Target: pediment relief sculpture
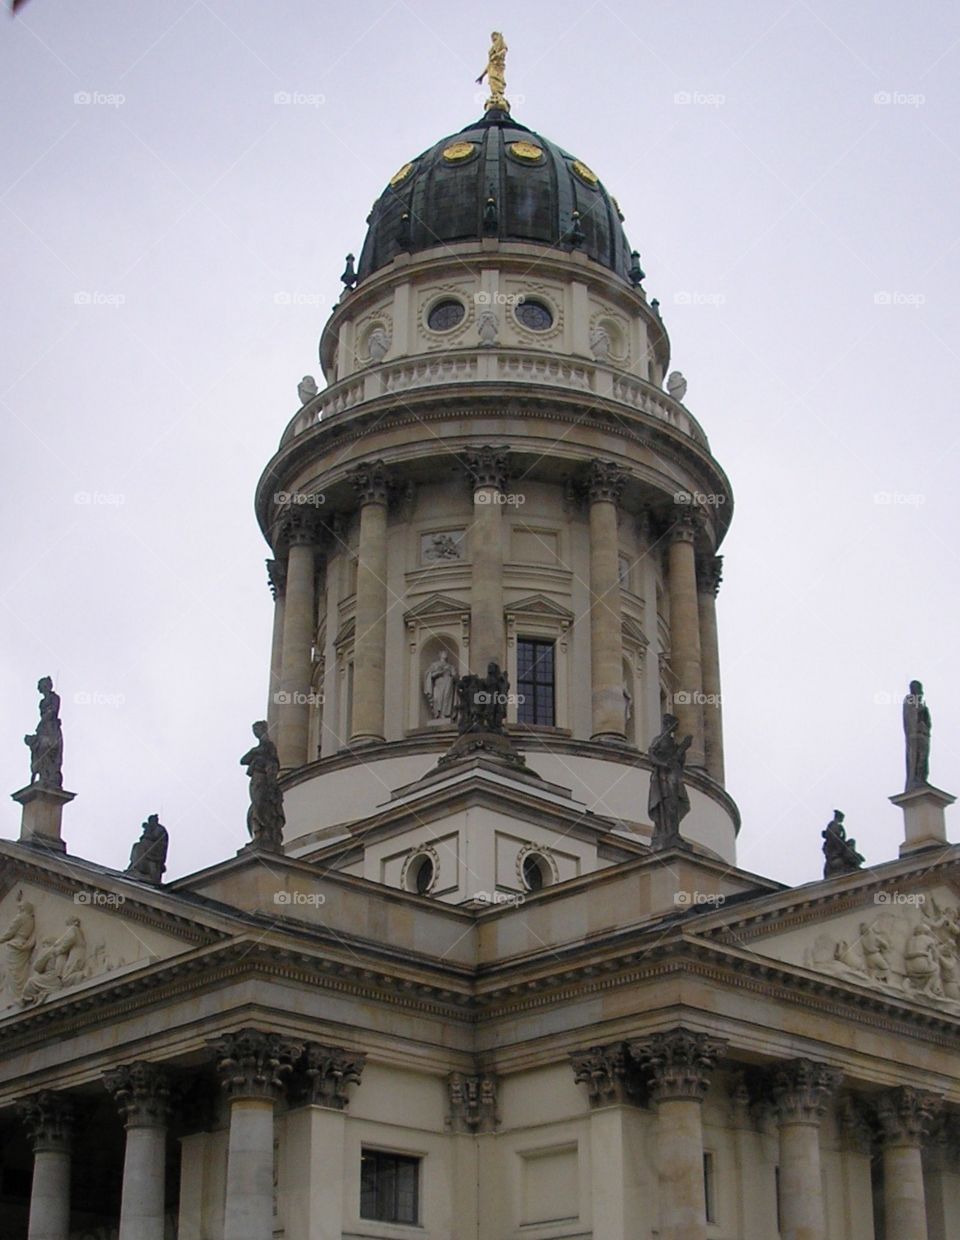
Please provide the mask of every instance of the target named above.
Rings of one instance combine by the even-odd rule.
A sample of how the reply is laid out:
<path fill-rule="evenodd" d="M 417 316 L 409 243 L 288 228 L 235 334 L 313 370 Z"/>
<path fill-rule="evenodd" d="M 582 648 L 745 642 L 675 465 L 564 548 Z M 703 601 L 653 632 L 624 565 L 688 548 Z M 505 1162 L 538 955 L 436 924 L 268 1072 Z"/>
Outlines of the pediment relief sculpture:
<path fill-rule="evenodd" d="M 126 961 L 108 953 L 105 942 L 91 939 L 91 931 L 84 918 L 73 912 L 61 917 L 63 910 L 59 902 L 48 909 L 39 908 L 19 892 L 13 918 L 0 928 L 0 1008 L 37 1006 L 50 996 L 122 966 Z"/>
<path fill-rule="evenodd" d="M 862 984 L 868 984 L 906 999 L 933 1003 L 960 1015 L 960 907 L 948 896 L 925 893 L 878 892 L 876 910 L 843 919 L 819 930 L 805 948 L 802 962 L 806 967 Z"/>

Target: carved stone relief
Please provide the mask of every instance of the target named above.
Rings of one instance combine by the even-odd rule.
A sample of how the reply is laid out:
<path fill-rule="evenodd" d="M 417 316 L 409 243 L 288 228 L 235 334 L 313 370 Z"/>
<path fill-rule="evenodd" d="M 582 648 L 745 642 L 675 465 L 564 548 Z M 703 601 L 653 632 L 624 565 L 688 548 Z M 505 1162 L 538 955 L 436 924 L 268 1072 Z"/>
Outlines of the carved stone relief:
<path fill-rule="evenodd" d="M 801 963 L 812 969 L 882 989 L 904 998 L 929 1002 L 960 1013 L 960 908 L 948 897 L 925 893 L 878 892 L 876 907 L 821 928 L 806 945 Z"/>
<path fill-rule="evenodd" d="M 48 912 L 41 906 L 38 914 L 33 901 L 25 899 L 19 892 L 14 916 L 5 927 L 0 927 L 0 1008 L 37 1006 L 50 996 L 121 966 L 126 962 L 109 956 L 103 941 L 91 942 L 88 926 L 80 916 L 73 914 L 63 917 L 60 909 Z"/>

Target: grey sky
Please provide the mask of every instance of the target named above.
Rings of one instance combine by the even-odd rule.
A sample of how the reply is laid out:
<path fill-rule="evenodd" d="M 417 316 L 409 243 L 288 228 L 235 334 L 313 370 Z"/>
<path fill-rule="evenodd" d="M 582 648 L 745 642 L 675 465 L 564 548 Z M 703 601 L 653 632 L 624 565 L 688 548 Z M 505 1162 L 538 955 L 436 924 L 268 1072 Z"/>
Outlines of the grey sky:
<path fill-rule="evenodd" d="M 696 3 L 657 5 L 559 0 L 496 7 L 417 1 L 175 0 L 163 5 L 29 0 L 20 17 L 0 22 L 0 107 L 5 118 L 0 193 L 5 296 L 0 388 L 4 463 L 0 789 L 25 784 L 38 676 L 51 673 L 63 698 L 66 786 L 79 794 L 63 826 L 71 852 L 121 866 L 146 814 L 158 810 L 171 833 L 171 875 L 229 856 L 245 842 L 246 780 L 238 762 L 264 709 L 272 608 L 252 506 L 253 486 L 295 407 L 297 379 L 317 370 L 316 346 L 348 249 L 358 253 L 370 204 L 401 163 L 481 114 L 480 73 L 491 27 L 505 30 L 513 115 L 586 160 L 618 198 L 690 387 L 687 400 L 732 481 L 737 503 L 719 602 L 729 789 L 743 811 L 740 864 L 794 883 L 819 874 L 819 832 L 838 806 L 870 862 L 895 856 L 902 822 L 886 798 L 904 786 L 899 700 L 912 676 L 923 679 L 934 720 L 932 782 L 960 793 L 960 669 L 955 651 L 958 570 L 956 486 L 960 453 L 957 326 L 960 12 L 941 3 Z M 8 801 L 0 833 L 15 836 L 20 809 Z M 960 840 L 960 810 L 947 827 Z"/>

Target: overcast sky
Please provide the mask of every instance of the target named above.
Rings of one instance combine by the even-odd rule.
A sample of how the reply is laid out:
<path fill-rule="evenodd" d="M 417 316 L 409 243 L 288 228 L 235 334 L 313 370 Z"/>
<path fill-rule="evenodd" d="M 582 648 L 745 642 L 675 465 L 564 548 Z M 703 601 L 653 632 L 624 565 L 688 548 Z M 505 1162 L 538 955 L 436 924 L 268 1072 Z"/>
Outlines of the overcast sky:
<path fill-rule="evenodd" d="M 585 160 L 618 198 L 689 385 L 686 402 L 706 430 L 737 497 L 719 602 L 728 784 L 741 809 L 740 864 L 794 884 L 819 876 L 821 829 L 838 806 L 870 862 L 895 857 L 903 820 L 887 798 L 904 787 L 900 699 L 912 677 L 923 679 L 934 723 L 931 781 L 960 794 L 957 480 L 959 463 L 957 286 L 960 231 L 960 10 L 937 2 L 659 3 L 574 0 L 479 6 L 439 0 L 176 0 L 149 5 L 120 0 L 32 0 L 0 25 L 3 324 L 0 388 L 4 460 L 0 789 L 25 785 L 40 675 L 51 674 L 63 699 L 65 785 L 79 796 L 65 811 L 64 834 L 72 853 L 122 867 L 145 816 L 158 810 L 171 833 L 170 876 L 219 860 L 246 842 L 247 781 L 238 761 L 265 706 L 272 608 L 251 501 L 256 481 L 296 406 L 297 380 L 317 368 L 316 345 L 348 250 L 359 254 L 370 204 L 400 164 L 480 115 L 483 95 L 475 85 L 495 26 L 510 46 L 507 80 L 515 117 Z M 20 808 L 7 801 L 0 834 L 16 837 Z M 960 841 L 960 808 L 947 825 Z"/>

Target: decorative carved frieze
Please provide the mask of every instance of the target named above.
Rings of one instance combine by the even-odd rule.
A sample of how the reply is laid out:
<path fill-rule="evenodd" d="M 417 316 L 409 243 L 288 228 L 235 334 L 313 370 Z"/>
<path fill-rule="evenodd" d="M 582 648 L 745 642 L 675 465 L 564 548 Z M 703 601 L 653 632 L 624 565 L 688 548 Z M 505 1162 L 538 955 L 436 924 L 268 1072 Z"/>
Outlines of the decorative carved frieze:
<path fill-rule="evenodd" d="M 304 1075 L 308 1083 L 307 1100 L 312 1104 L 339 1110 L 346 1109 L 348 1102 L 347 1085 L 360 1085 L 366 1055 L 361 1052 L 351 1052 L 340 1048 L 312 1043 L 307 1045 Z"/>
<path fill-rule="evenodd" d="M 581 1052 L 572 1052 L 570 1058 L 576 1084 L 586 1086 L 590 1105 L 594 1107 L 636 1101 L 641 1093 L 641 1085 L 635 1064 L 631 1060 L 626 1043 L 615 1043 L 608 1046 L 596 1046 Z"/>
<path fill-rule="evenodd" d="M 462 455 L 464 465 L 474 490 L 492 486 L 502 493 L 506 488 L 509 453 L 507 447 L 494 447 L 490 445 L 484 445 L 478 448 L 467 449 Z"/>
<path fill-rule="evenodd" d="M 588 468 L 585 485 L 587 497 L 591 503 L 604 501 L 615 503 L 619 502 L 626 479 L 625 471 L 613 462 L 593 460 Z"/>
<path fill-rule="evenodd" d="M 73 1110 L 69 1101 L 64 1095 L 49 1091 L 43 1091 L 19 1103 L 19 1115 L 27 1131 L 34 1152 L 51 1151 L 64 1151 L 69 1150 L 72 1132 Z"/>
<path fill-rule="evenodd" d="M 644 1039 L 630 1043 L 630 1053 L 639 1062 L 648 1078 L 652 1095 L 655 1101 L 685 1099 L 702 1100 L 708 1091 L 711 1075 L 716 1063 L 726 1049 L 727 1041 L 704 1034 L 679 1028 L 670 1031 L 654 1034 Z"/>
<path fill-rule="evenodd" d="M 825 1112 L 828 1102 L 842 1080 L 842 1072 L 827 1065 L 804 1058 L 800 1058 L 777 1066 L 772 1072 L 772 1090 L 780 1123 L 800 1123 L 817 1124 Z"/>
<path fill-rule="evenodd" d="M 451 1131 L 459 1133 L 486 1133 L 495 1131 L 499 1123 L 496 1092 L 497 1088 L 496 1078 L 488 1073 L 470 1076 L 460 1073 L 453 1073 L 447 1078 L 450 1113 L 449 1120 Z"/>
<path fill-rule="evenodd" d="M 105 1087 L 112 1094 L 127 1127 L 166 1126 L 170 1103 L 170 1082 L 167 1070 L 160 1065 L 149 1062 L 138 1062 L 107 1071 L 103 1078 Z"/>
<path fill-rule="evenodd" d="M 391 486 L 390 476 L 382 459 L 358 465 L 350 474 L 350 479 L 361 505 L 372 503 L 384 504 L 388 502 Z"/>
<path fill-rule="evenodd" d="M 286 1081 L 303 1050 L 302 1044 L 277 1034 L 248 1028 L 237 1032 L 229 1033 L 211 1042 L 210 1046 L 217 1059 L 217 1067 L 222 1087 L 230 1099 L 247 1098 L 277 1099 L 282 1095 Z"/>
<path fill-rule="evenodd" d="M 943 1098 L 938 1095 L 907 1086 L 891 1089 L 878 1097 L 877 1104 L 877 1113 L 884 1141 L 888 1144 L 921 1146 L 930 1133 L 943 1105 Z"/>

